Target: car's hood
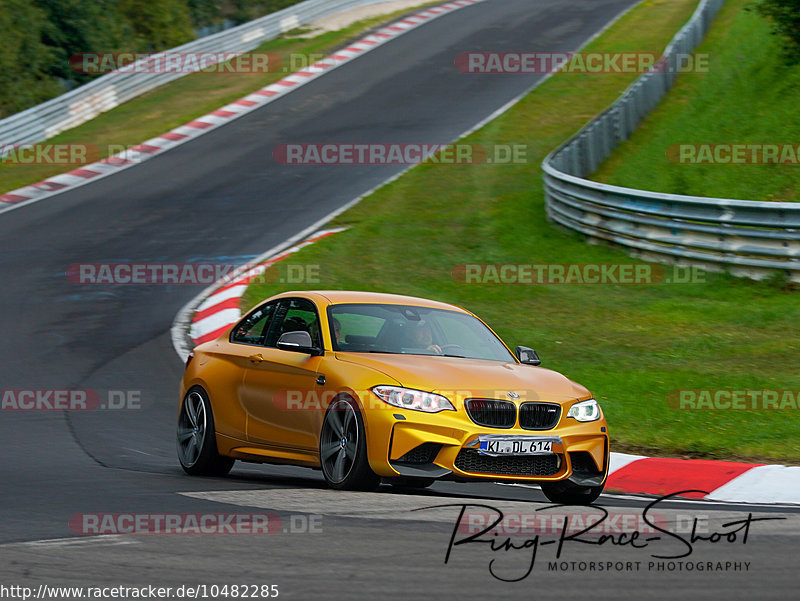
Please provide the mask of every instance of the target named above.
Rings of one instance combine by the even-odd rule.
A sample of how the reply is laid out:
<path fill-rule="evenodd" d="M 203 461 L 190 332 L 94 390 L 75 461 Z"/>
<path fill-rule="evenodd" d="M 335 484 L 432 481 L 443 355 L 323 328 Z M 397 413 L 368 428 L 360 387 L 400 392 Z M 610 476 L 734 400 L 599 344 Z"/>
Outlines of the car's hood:
<path fill-rule="evenodd" d="M 545 368 L 508 362 L 435 356 L 347 353 L 337 353 L 337 359 L 368 367 L 387 375 L 387 385 L 397 381 L 404 387 L 439 393 L 452 398 L 513 398 L 514 394 L 519 395 L 519 401 L 532 400 L 543 400 L 561 402 L 588 397 L 590 393 L 587 389 L 557 372 Z"/>

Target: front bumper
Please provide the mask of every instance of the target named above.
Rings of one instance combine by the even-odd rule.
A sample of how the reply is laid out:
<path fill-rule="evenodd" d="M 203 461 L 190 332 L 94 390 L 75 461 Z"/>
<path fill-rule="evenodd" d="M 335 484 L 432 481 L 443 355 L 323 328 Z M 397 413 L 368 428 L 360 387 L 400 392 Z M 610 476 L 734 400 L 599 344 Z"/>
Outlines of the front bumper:
<path fill-rule="evenodd" d="M 473 423 L 463 411 L 445 411 L 434 414 L 392 408 L 388 410 L 367 411 L 365 415 L 369 464 L 376 473 L 385 477 L 398 476 L 444 478 L 448 479 L 517 482 L 524 481 L 533 482 L 569 480 L 582 486 L 595 486 L 603 484 L 608 467 L 608 436 L 605 418 L 585 424 L 564 416 L 565 411 L 554 428 L 544 431 L 533 431 L 517 427 L 500 429 L 480 426 Z M 553 455 L 507 456 L 498 457 L 480 455 L 474 447 L 480 434 L 515 436 L 559 437 L 552 447 Z"/>

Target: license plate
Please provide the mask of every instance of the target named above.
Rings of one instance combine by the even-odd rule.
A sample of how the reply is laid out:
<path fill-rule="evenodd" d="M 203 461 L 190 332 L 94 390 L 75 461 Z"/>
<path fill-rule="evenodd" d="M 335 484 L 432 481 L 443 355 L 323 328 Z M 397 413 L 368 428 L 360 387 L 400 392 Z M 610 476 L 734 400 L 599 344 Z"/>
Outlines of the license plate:
<path fill-rule="evenodd" d="M 501 438 L 496 437 L 488 438 L 479 437 L 479 453 L 485 455 L 529 455 L 552 454 L 552 446 L 553 440 L 540 438 L 513 437 Z"/>

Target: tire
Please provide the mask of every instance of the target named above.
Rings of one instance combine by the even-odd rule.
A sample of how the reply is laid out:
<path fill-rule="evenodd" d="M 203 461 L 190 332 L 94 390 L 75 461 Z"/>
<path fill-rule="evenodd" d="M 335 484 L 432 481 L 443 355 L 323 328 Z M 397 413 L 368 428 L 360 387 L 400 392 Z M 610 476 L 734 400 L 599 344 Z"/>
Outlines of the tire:
<path fill-rule="evenodd" d="M 236 461 L 232 458 L 221 456 L 217 450 L 213 415 L 207 394 L 202 388 L 194 387 L 188 391 L 182 403 L 178 421 L 176 437 L 178 459 L 185 472 L 191 475 L 202 476 L 224 476 L 230 471 Z"/>
<path fill-rule="evenodd" d="M 363 419 L 356 403 L 348 397 L 342 397 L 331 403 L 325 415 L 320 436 L 320 461 L 323 475 L 328 486 L 336 490 L 369 491 L 374 490 L 380 485 L 380 477 L 373 472 L 368 463 L 365 432 Z"/>
<path fill-rule="evenodd" d="M 391 485 L 397 488 L 420 489 L 426 488 L 432 485 L 437 480 L 433 478 L 399 477 L 386 478 L 386 481 Z"/>
<path fill-rule="evenodd" d="M 545 496 L 553 503 L 567 505 L 590 505 L 599 497 L 603 490 L 603 485 L 592 487 L 579 486 L 567 481 L 565 482 L 541 483 L 541 488 Z"/>

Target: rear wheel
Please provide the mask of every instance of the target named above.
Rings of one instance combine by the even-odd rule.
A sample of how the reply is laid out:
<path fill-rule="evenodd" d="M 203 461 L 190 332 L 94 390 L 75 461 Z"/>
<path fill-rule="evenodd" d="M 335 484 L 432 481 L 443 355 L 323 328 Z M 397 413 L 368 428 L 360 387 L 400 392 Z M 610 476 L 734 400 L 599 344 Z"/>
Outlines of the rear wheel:
<path fill-rule="evenodd" d="M 323 424 L 320 439 L 320 458 L 323 476 L 331 488 L 342 490 L 374 490 L 380 483 L 380 477 L 373 472 L 368 463 L 363 419 L 355 402 L 348 398 L 340 398 L 332 403 L 328 409 Z"/>
<path fill-rule="evenodd" d="M 563 482 L 541 483 L 541 488 L 546 497 L 553 503 L 568 505 L 590 505 L 599 497 L 603 490 L 603 485 L 591 487 L 580 486 L 568 481 Z"/>
<path fill-rule="evenodd" d="M 209 400 L 203 388 L 194 387 L 188 392 L 184 399 L 179 417 L 177 431 L 177 449 L 179 461 L 184 471 L 191 475 L 214 476 L 222 476 L 228 473 L 236 460 L 219 455 L 216 444 L 214 421 Z"/>

